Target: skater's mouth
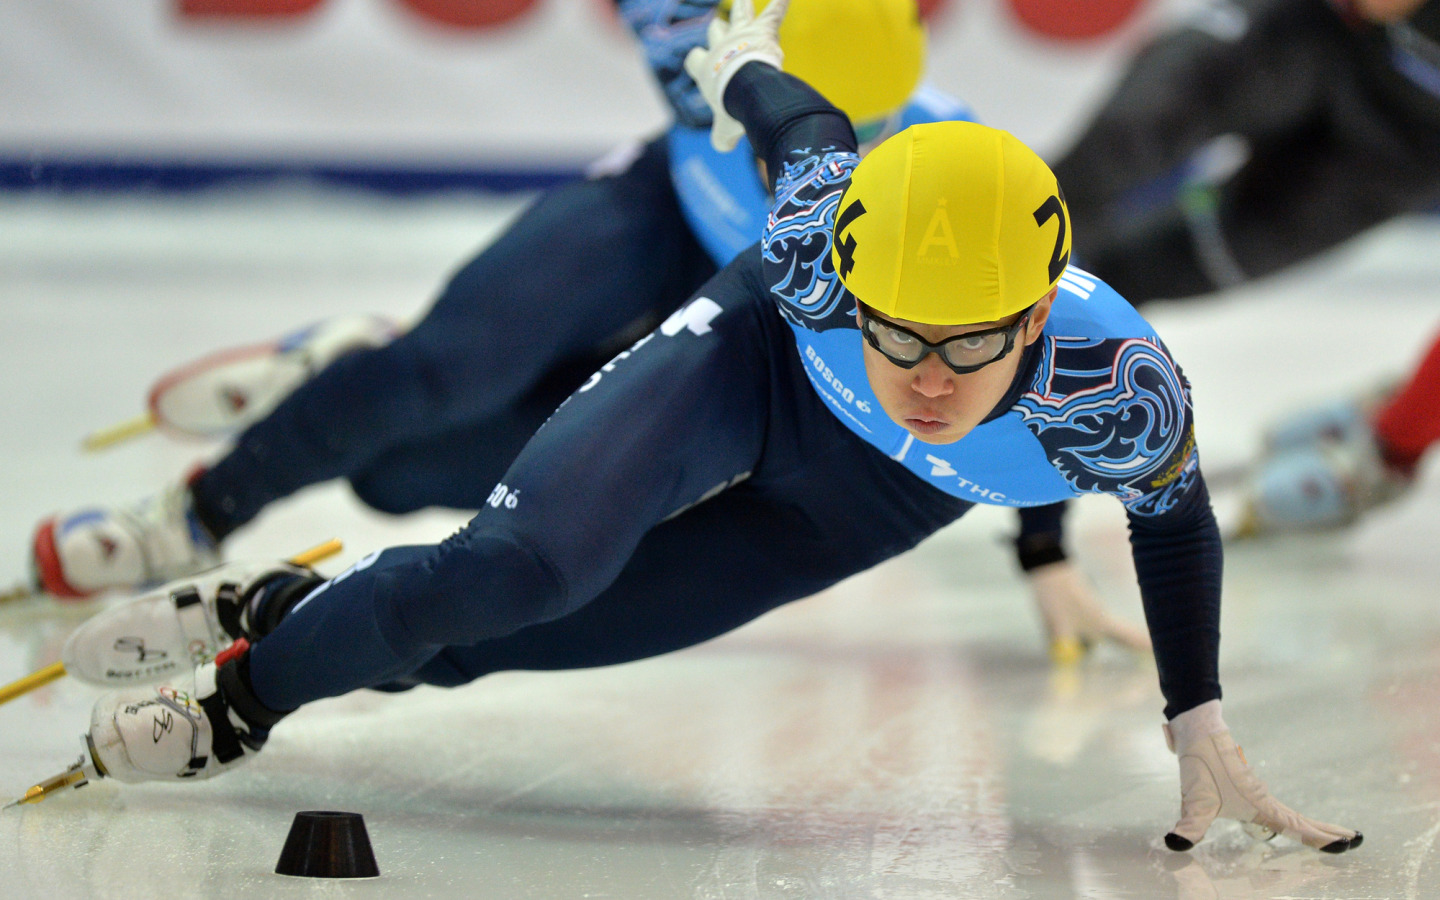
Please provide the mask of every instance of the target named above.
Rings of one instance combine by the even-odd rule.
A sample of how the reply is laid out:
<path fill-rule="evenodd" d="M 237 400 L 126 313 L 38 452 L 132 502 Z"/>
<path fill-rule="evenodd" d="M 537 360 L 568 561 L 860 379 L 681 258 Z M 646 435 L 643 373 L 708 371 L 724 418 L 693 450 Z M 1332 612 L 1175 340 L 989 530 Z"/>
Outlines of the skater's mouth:
<path fill-rule="evenodd" d="M 928 413 L 921 413 L 904 418 L 904 424 L 908 430 L 920 434 L 931 435 L 940 433 L 950 428 L 950 422 L 936 415 Z"/>

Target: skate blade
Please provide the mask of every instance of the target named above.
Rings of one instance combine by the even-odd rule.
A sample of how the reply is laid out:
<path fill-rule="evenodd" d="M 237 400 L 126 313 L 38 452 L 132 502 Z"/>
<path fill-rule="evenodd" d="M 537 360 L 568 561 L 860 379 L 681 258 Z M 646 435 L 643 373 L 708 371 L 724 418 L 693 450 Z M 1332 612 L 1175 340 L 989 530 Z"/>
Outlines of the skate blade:
<path fill-rule="evenodd" d="M 31 674 L 6 685 L 0 686 L 0 705 L 4 704 L 65 676 L 67 672 L 63 662 L 56 662 Z"/>
<path fill-rule="evenodd" d="M 85 452 L 96 452 L 148 433 L 156 429 L 156 422 L 151 413 L 147 413 L 96 431 L 83 438 L 81 446 Z"/>
<path fill-rule="evenodd" d="M 73 764 L 60 774 L 44 780 L 28 789 L 24 795 L 0 808 L 2 810 L 20 806 L 39 803 L 51 795 L 68 789 L 84 787 L 91 781 L 99 777 L 98 771 L 87 761 L 86 754 L 82 754 Z"/>
<path fill-rule="evenodd" d="M 0 593 L 0 605 L 21 601 L 38 596 L 40 593 L 27 583 L 18 583 L 9 590 Z"/>

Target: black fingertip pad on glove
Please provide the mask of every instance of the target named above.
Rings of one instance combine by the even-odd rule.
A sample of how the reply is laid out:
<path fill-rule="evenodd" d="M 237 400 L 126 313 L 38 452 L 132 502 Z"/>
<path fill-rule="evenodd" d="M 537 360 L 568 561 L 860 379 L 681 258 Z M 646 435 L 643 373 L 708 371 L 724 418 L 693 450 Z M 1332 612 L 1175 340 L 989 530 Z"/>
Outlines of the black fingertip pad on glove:
<path fill-rule="evenodd" d="M 1190 850 L 1195 846 L 1194 842 L 1173 832 L 1166 834 L 1164 840 L 1166 845 L 1170 850 L 1178 852 L 1185 852 Z"/>
<path fill-rule="evenodd" d="M 1337 854 L 1356 849 L 1362 845 L 1364 838 L 1363 834 L 1357 831 L 1353 838 L 1346 840 L 1345 839 L 1337 840 L 1320 848 L 1321 852 L 1333 854 Z"/>

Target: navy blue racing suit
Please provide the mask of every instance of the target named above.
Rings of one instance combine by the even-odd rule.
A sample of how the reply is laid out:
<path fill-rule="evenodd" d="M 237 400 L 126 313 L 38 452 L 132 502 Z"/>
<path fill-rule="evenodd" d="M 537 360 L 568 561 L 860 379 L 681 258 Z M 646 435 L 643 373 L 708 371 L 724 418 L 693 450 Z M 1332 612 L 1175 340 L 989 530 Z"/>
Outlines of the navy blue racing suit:
<path fill-rule="evenodd" d="M 981 425 L 954 445 L 918 447 L 876 404 L 861 369 L 853 300 L 835 278 L 828 251 L 835 208 L 858 158 L 849 122 L 817 94 L 789 76 L 753 63 L 736 75 L 725 98 L 780 181 L 763 244 L 741 253 L 660 326 L 591 375 L 526 444 L 469 525 L 441 544 L 381 550 L 305 596 L 249 654 L 249 675 L 256 698 L 278 711 L 359 688 L 416 683 L 459 684 L 501 668 L 573 668 L 641 658 L 695 644 L 905 551 L 979 502 L 1024 507 L 1097 491 L 1119 496 L 1129 513 L 1137 572 L 1170 717 L 1220 695 L 1217 666 L 1221 551 L 1198 461 L 1187 383 L 1148 324 L 1106 285 L 1079 271 L 1068 272 L 1042 338 L 1026 351 L 1011 389 Z"/>

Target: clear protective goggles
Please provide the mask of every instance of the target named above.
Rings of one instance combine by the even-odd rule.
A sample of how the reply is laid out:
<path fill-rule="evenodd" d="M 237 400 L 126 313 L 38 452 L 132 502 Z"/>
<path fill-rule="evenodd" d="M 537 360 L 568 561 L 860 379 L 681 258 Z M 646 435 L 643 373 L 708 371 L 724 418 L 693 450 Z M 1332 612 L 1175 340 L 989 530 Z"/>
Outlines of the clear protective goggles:
<path fill-rule="evenodd" d="M 861 321 L 861 330 L 867 343 L 897 366 L 907 369 L 915 367 L 930 353 L 935 353 L 951 369 L 958 374 L 969 374 L 1001 359 L 1013 350 L 1017 334 L 1029 319 L 1034 307 L 1029 307 L 1011 324 L 958 335 L 937 343 L 931 343 L 909 329 L 876 316 L 862 303 L 858 305 Z"/>

